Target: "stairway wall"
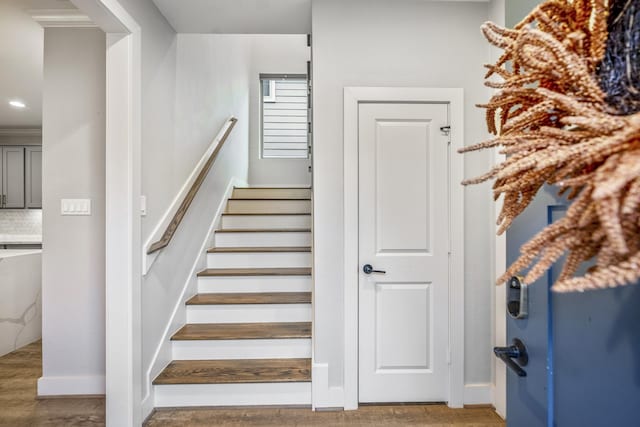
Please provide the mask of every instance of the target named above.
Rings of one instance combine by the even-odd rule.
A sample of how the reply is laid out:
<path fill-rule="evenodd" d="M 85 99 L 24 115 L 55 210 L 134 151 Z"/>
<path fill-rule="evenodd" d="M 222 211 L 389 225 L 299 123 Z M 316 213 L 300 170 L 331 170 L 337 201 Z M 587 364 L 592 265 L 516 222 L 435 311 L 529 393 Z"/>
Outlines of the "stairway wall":
<path fill-rule="evenodd" d="M 243 36 L 178 34 L 176 42 L 176 76 L 174 145 L 171 149 L 171 165 L 174 176 L 182 178 L 177 188 L 168 187 L 165 191 L 173 198 L 225 121 L 233 114 L 238 121 L 182 222 L 170 245 L 162 251 L 143 280 L 142 291 L 142 335 L 143 411 L 150 410 L 152 402 L 150 381 L 171 359 L 170 348 L 166 336 L 185 322 L 184 297 L 195 294 L 196 283 L 193 267 L 202 268 L 206 261 L 202 247 L 203 243 L 209 240 L 209 232 L 218 208 L 226 199 L 229 186 L 233 181 L 238 185 L 246 183 L 248 174 L 249 82 L 250 40 Z M 157 170 L 158 177 L 163 171 Z"/>
<path fill-rule="evenodd" d="M 311 163 L 310 159 L 260 159 L 261 120 L 259 74 L 306 74 L 306 64 L 310 57 L 310 49 L 307 45 L 307 35 L 273 35 L 252 35 L 250 88 L 249 175 L 249 184 L 253 186 L 311 186 L 311 174 L 308 169 Z"/>

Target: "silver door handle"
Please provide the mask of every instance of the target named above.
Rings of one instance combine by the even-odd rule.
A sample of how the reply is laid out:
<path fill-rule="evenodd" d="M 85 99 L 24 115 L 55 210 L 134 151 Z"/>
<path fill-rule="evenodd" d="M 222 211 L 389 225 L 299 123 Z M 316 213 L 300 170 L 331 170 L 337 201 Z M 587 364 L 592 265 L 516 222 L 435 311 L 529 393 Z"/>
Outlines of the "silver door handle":
<path fill-rule="evenodd" d="M 365 264 L 363 267 L 363 272 L 366 274 L 378 273 L 382 274 L 386 274 L 386 271 L 380 270 L 376 270 L 369 264 Z"/>

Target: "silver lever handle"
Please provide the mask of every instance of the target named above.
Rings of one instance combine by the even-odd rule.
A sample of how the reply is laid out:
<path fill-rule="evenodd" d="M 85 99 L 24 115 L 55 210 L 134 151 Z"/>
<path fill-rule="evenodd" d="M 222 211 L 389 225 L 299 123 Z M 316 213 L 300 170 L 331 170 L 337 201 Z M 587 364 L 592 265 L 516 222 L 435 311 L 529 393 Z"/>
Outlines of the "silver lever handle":
<path fill-rule="evenodd" d="M 382 274 L 386 274 L 386 271 L 380 270 L 376 270 L 369 264 L 365 264 L 363 267 L 363 272 L 366 274 L 378 273 Z"/>

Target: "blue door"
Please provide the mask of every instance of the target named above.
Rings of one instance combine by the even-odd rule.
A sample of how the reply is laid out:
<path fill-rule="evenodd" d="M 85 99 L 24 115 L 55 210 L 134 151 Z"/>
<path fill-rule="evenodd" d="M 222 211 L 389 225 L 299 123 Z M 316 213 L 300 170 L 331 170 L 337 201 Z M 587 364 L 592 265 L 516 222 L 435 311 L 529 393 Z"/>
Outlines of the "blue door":
<path fill-rule="evenodd" d="M 527 376 L 520 376 L 509 368 L 507 375 L 507 422 L 509 427 L 536 427 L 548 425 L 549 361 L 549 304 L 551 300 L 547 280 L 539 279 L 536 283 L 528 284 L 527 291 L 526 318 L 516 319 L 507 313 L 507 343 L 511 344 L 514 339 L 519 339 L 525 345 L 528 357 L 528 363 L 522 367 Z M 510 264 L 518 258 L 521 246 L 548 224 L 547 210 L 549 206 L 557 206 L 559 202 L 552 189 L 545 188 L 524 212 L 516 219 L 507 233 L 507 262 Z"/>
<path fill-rule="evenodd" d="M 551 345 L 553 385 L 549 399 L 550 426 L 566 427 L 581 426 L 640 426 L 640 285 L 619 288 L 568 294 L 552 294 L 550 320 L 551 324 L 549 341 Z M 561 218 L 567 208 L 563 206 L 549 206 L 549 217 L 551 221 Z M 550 282 L 554 280 L 560 269 L 553 267 L 549 275 Z"/>
<path fill-rule="evenodd" d="M 508 342 L 516 338 L 522 341 L 526 348 L 529 363 L 522 367 L 527 376 L 519 376 L 517 372 L 510 369 L 507 375 L 507 426 L 512 427 L 536 427 L 540 426 L 559 427 L 640 426 L 638 411 L 640 404 L 640 286 L 635 285 L 622 288 L 566 294 L 550 293 L 550 287 L 558 273 L 560 265 L 551 269 L 548 275 L 528 287 L 527 318 L 515 319 L 506 313 Z M 546 188 L 514 223 L 507 234 L 508 261 L 512 262 L 517 258 L 520 246 L 546 225 L 562 217 L 566 209 L 566 202 L 556 198 L 554 189 Z"/>

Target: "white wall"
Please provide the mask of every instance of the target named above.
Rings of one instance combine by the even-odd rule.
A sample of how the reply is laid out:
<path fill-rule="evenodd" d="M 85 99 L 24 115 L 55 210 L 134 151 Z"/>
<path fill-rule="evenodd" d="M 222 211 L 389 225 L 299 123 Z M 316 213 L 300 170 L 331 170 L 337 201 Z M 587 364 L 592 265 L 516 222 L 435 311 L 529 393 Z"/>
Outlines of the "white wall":
<path fill-rule="evenodd" d="M 180 142 L 175 140 L 174 135 L 176 94 L 177 50 L 176 33 L 156 7 L 151 0 L 117 0 L 136 21 L 141 28 L 142 38 L 141 78 L 142 82 L 142 145 L 141 150 L 142 166 L 142 193 L 147 197 L 147 215 L 142 218 L 142 241 L 145 241 L 168 207 L 187 175 L 180 163 L 174 159 Z"/>
<path fill-rule="evenodd" d="M 38 395 L 69 394 L 104 394 L 105 352 L 105 218 L 105 33 L 96 29 L 76 29 L 50 28 L 45 30 L 43 104 L 43 252 L 42 256 L 43 318 L 43 375 L 38 384 Z M 89 198 L 92 202 L 92 216 L 60 216 L 60 202 L 61 198 Z"/>
<path fill-rule="evenodd" d="M 233 179 L 246 183 L 248 176 L 249 85 L 251 38 L 247 36 L 207 35 L 181 35 L 177 35 L 174 146 L 172 150 L 172 168 L 181 176 L 187 177 L 212 141 L 226 120 L 232 115 L 239 119 L 169 246 L 162 251 L 143 280 L 142 299 L 142 359 L 144 412 L 148 412 L 152 405 L 150 382 L 171 359 L 170 335 L 186 322 L 184 300 L 196 293 L 196 273 L 205 267 L 205 257 L 201 247 L 208 239 L 208 232 L 220 204 L 226 201 L 225 192 Z M 173 198 L 177 190 L 167 190 Z"/>
<path fill-rule="evenodd" d="M 343 311 L 339 302 L 343 300 L 343 88 L 347 86 L 389 86 L 462 87 L 465 92 L 465 145 L 485 140 L 486 136 L 484 112 L 473 105 L 487 101 L 488 92 L 483 85 L 483 64 L 489 60 L 489 47 L 481 35 L 479 27 L 488 17 L 488 3 L 468 2 L 434 2 L 418 0 L 313 0 L 313 27 L 314 143 L 314 198 L 315 350 L 315 362 L 329 364 L 328 386 L 338 387 L 342 386 L 343 352 Z M 488 397 L 491 378 L 491 294 L 493 266 L 490 251 L 492 207 L 489 188 L 485 185 L 465 188 L 465 384 L 479 385 Z M 485 172 L 491 162 L 490 154 L 482 152 L 465 155 L 465 176 L 470 177 Z"/>
<path fill-rule="evenodd" d="M 251 35 L 252 45 L 251 53 L 250 114 L 249 181 L 250 185 L 261 186 L 309 186 L 311 182 L 311 175 L 309 171 L 310 159 L 260 159 L 260 113 L 260 88 L 259 74 L 307 74 L 306 64 L 310 57 L 310 49 L 307 45 L 307 35 Z"/>

